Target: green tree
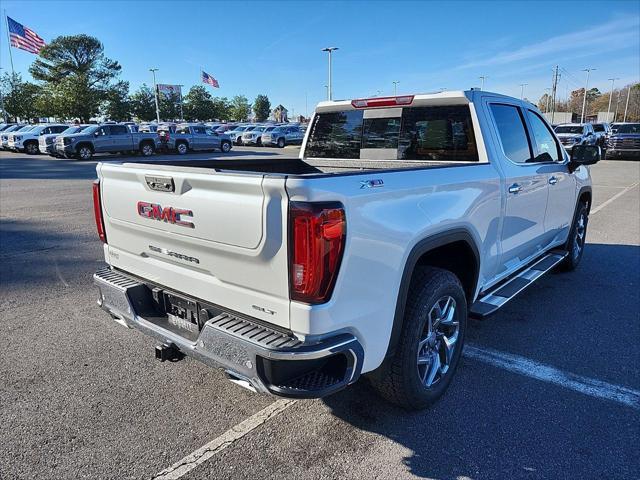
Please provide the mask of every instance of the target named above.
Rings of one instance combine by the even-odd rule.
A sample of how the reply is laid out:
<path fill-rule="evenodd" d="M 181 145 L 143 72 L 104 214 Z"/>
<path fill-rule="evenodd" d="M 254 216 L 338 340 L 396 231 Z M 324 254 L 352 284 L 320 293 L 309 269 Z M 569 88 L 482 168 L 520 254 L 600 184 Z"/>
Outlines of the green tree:
<path fill-rule="evenodd" d="M 247 119 L 251 111 L 251 107 L 246 97 L 242 95 L 238 95 L 233 97 L 231 101 L 231 118 L 239 121 L 243 121 Z"/>
<path fill-rule="evenodd" d="M 155 100 L 153 90 L 144 83 L 136 92 L 131 95 L 129 99 L 131 112 L 135 118 L 141 121 L 151 121 L 156 119 Z"/>
<path fill-rule="evenodd" d="M 180 94 L 174 93 L 167 95 L 160 93 L 158 96 L 160 115 L 161 119 L 166 120 L 176 120 L 180 118 Z"/>
<path fill-rule="evenodd" d="M 59 36 L 40 50 L 38 57 L 31 66 L 29 70 L 35 80 L 42 82 L 42 86 L 57 95 L 66 99 L 59 107 L 63 110 L 50 113 L 60 117 L 77 118 L 81 121 L 85 122 L 98 113 L 101 104 L 105 101 L 111 82 L 119 75 L 121 68 L 118 62 L 107 58 L 104 54 L 104 47 L 97 38 L 82 34 L 69 36 Z"/>
<path fill-rule="evenodd" d="M 18 74 L 12 75 L 6 72 L 0 83 L 0 87 L 2 90 L 4 104 L 7 114 L 15 119 L 28 120 L 38 117 L 43 113 L 40 109 L 41 105 L 39 101 L 41 91 L 38 86 L 30 82 L 22 81 L 22 77 Z"/>
<path fill-rule="evenodd" d="M 261 94 L 256 97 L 253 106 L 253 110 L 257 121 L 262 122 L 266 120 L 269 116 L 271 111 L 271 105 L 269 100 L 267 96 Z"/>
<path fill-rule="evenodd" d="M 106 95 L 106 100 L 104 106 L 104 114 L 108 119 L 118 121 L 128 121 L 131 117 L 131 106 L 129 98 L 129 82 L 125 81 L 119 81 L 107 90 Z"/>
<path fill-rule="evenodd" d="M 213 118 L 220 120 L 227 121 L 232 118 L 232 106 L 230 101 L 225 97 L 217 97 L 212 100 L 213 106 Z"/>
<path fill-rule="evenodd" d="M 184 99 L 184 114 L 185 118 L 191 121 L 198 120 L 203 121 L 215 118 L 215 111 L 212 97 L 203 86 L 192 86 L 185 98 Z"/>

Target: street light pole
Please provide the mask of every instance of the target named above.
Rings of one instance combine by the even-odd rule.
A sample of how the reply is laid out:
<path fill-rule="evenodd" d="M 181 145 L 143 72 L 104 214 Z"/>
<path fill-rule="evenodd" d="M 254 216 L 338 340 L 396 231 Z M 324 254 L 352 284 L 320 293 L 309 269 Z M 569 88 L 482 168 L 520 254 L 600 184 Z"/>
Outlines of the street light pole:
<path fill-rule="evenodd" d="M 392 82 L 394 86 L 394 96 L 397 96 L 397 84 L 401 82 L 398 81 L 394 81 Z"/>
<path fill-rule="evenodd" d="M 626 122 L 628 108 L 630 95 L 631 85 L 629 85 L 628 90 L 625 108 L 623 120 L 623 122 Z"/>
<path fill-rule="evenodd" d="M 480 76 L 479 79 L 481 79 L 481 86 L 480 90 L 483 91 L 484 91 L 484 87 L 485 79 L 489 78 L 487 77 L 489 76 Z"/>
<path fill-rule="evenodd" d="M 521 86 L 521 100 L 523 100 L 524 96 L 524 87 L 528 85 L 529 84 L 524 83 L 519 85 Z"/>
<path fill-rule="evenodd" d="M 328 53 L 328 100 L 331 101 L 332 99 L 332 92 L 333 94 L 332 87 L 332 52 L 339 49 L 338 47 L 326 47 L 321 50 Z"/>
<path fill-rule="evenodd" d="M 590 73 L 591 71 L 595 71 L 597 69 L 592 68 L 588 68 L 583 70 L 581 70 L 587 72 L 583 102 L 581 118 L 581 123 L 584 123 L 585 115 L 586 104 L 588 85 Z"/>
<path fill-rule="evenodd" d="M 612 82 L 611 87 L 610 96 L 608 105 L 607 116 L 607 121 L 610 121 L 609 117 L 610 115 L 611 106 L 612 98 L 614 90 L 614 82 L 620 78 L 611 78 L 607 80 L 609 80 Z"/>
<path fill-rule="evenodd" d="M 156 83 L 156 79 L 155 72 L 159 70 L 158 68 L 150 68 L 149 71 L 151 71 L 153 76 L 154 96 L 155 100 L 156 116 L 157 122 L 159 125 L 160 121 L 160 113 L 159 108 L 158 93 Z"/>

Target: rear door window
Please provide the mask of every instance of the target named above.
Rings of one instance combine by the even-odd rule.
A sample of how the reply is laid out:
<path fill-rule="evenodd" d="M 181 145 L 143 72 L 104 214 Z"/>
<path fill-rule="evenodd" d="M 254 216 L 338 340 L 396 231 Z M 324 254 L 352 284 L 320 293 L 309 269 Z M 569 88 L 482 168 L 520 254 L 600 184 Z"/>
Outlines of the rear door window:
<path fill-rule="evenodd" d="M 510 105 L 500 104 L 491 104 L 491 108 L 504 153 L 511 161 L 518 163 L 525 163 L 531 160 L 532 156 L 530 143 L 522 116 L 518 107 Z"/>
<path fill-rule="evenodd" d="M 123 125 L 112 125 L 111 127 L 110 125 L 111 135 L 125 135 L 129 133 L 129 131 L 127 127 Z"/>
<path fill-rule="evenodd" d="M 205 128 L 201 126 L 194 126 L 193 129 L 195 134 L 206 134 Z"/>

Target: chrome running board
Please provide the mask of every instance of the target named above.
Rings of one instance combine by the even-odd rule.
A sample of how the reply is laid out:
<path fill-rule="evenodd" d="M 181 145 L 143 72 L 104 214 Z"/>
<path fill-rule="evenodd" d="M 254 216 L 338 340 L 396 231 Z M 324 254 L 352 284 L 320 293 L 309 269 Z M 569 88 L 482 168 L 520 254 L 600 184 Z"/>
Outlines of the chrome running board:
<path fill-rule="evenodd" d="M 502 282 L 488 291 L 483 293 L 475 303 L 471 306 L 469 314 L 471 318 L 482 320 L 493 314 L 513 298 L 532 284 L 538 279 L 557 265 L 567 256 L 568 252 L 555 250 L 548 253 L 504 282 Z"/>

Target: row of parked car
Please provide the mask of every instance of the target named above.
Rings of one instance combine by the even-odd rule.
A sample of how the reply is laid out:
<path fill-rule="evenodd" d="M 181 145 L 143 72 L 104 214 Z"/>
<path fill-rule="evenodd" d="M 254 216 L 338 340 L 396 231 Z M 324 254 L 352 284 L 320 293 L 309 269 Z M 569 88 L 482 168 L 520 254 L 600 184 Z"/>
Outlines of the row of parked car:
<path fill-rule="evenodd" d="M 160 123 L 136 124 L 132 122 L 120 123 L 109 122 L 101 124 L 35 124 L 0 124 L 0 140 L 2 149 L 24 152 L 30 154 L 40 153 L 58 157 L 89 159 L 96 153 L 123 153 L 130 152 L 147 156 L 151 155 L 158 151 L 172 151 L 182 155 L 192 151 L 217 150 L 227 153 L 232 149 L 232 145 L 271 145 L 282 147 L 288 144 L 301 144 L 305 131 L 297 124 L 227 124 L 205 123 Z"/>
<path fill-rule="evenodd" d="M 625 123 L 605 123 L 570 123 L 555 125 L 553 127 L 564 148 L 569 151 L 576 145 L 598 145 L 604 150 L 607 158 L 615 158 L 636 156 L 640 156 L 640 123 L 623 122 Z"/>

